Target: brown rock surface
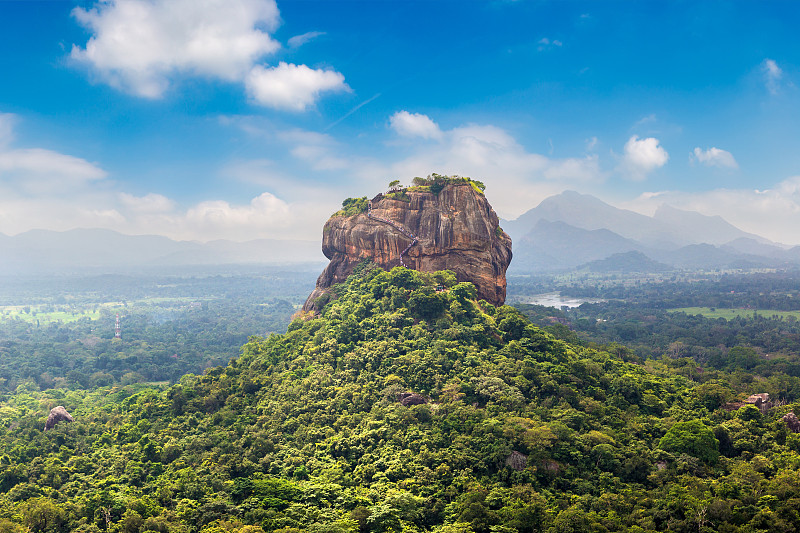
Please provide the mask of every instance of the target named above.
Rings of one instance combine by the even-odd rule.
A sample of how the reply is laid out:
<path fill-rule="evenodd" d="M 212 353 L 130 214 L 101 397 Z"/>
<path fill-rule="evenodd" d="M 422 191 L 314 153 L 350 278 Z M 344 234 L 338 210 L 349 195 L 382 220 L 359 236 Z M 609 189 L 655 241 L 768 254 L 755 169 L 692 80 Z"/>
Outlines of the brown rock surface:
<path fill-rule="evenodd" d="M 447 185 L 439 193 L 407 191 L 410 202 L 379 195 L 372 200 L 372 215 L 392 221 L 412 234 L 418 241 L 402 258 L 407 267 L 426 272 L 449 270 L 454 272 L 458 280 L 472 282 L 477 287 L 478 297 L 498 306 L 505 302 L 506 286 L 505 274 L 512 257 L 510 237 L 498 227 L 500 221 L 483 194 L 478 193 L 469 183 Z M 345 281 L 362 259 L 368 259 L 387 270 L 400 265 L 402 252 L 414 241 L 411 237 L 390 224 L 362 213 L 351 217 L 332 216 L 323 229 L 322 251 L 330 262 L 318 279 L 316 287 L 304 304 L 304 311 L 316 311 L 315 302 L 331 285 Z"/>
<path fill-rule="evenodd" d="M 427 403 L 427 399 L 419 394 L 406 392 L 399 395 L 399 402 L 404 406 L 408 407 L 408 406 L 424 404 Z"/>
<path fill-rule="evenodd" d="M 800 433 L 800 421 L 794 412 L 790 412 L 784 415 L 783 419 L 789 429 L 794 433 Z"/>
<path fill-rule="evenodd" d="M 517 451 L 513 451 L 506 459 L 506 465 L 515 470 L 520 471 L 524 469 L 527 465 L 527 456 Z"/>
<path fill-rule="evenodd" d="M 63 406 L 57 406 L 51 410 L 45 424 L 44 431 L 50 430 L 57 424 L 63 421 L 70 422 L 74 421 L 73 417 L 69 414 Z"/>

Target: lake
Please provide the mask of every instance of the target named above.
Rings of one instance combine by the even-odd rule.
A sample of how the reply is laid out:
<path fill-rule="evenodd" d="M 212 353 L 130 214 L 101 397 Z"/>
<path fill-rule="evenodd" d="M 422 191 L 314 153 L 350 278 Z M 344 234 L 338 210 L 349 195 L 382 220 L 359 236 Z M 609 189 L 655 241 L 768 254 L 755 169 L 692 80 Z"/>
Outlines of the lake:
<path fill-rule="evenodd" d="M 538 294 L 524 299 L 526 303 L 557 308 L 558 309 L 565 306 L 571 308 L 577 307 L 584 303 L 598 303 L 605 302 L 605 300 L 601 299 L 565 297 L 558 292 L 549 292 L 551 293 Z"/>

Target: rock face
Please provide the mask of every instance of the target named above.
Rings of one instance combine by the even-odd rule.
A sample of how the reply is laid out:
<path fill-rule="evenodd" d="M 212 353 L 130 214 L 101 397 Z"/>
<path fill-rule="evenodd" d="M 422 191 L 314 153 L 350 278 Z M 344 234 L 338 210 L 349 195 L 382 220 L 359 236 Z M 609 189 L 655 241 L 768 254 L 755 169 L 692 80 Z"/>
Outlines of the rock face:
<path fill-rule="evenodd" d="M 800 421 L 794 412 L 790 412 L 784 415 L 783 419 L 789 429 L 794 433 L 800 433 Z"/>
<path fill-rule="evenodd" d="M 517 451 L 513 451 L 506 459 L 506 465 L 515 470 L 520 471 L 524 469 L 527 465 L 527 456 Z"/>
<path fill-rule="evenodd" d="M 57 424 L 63 421 L 70 422 L 74 421 L 73 417 L 69 414 L 63 406 L 57 406 L 51 410 L 45 424 L 44 431 L 50 430 Z"/>
<path fill-rule="evenodd" d="M 399 402 L 404 406 L 409 407 L 407 406 L 426 404 L 428 399 L 416 393 L 404 392 L 399 395 Z"/>
<path fill-rule="evenodd" d="M 304 311 L 319 311 L 314 302 L 332 285 L 344 281 L 361 261 L 367 259 L 387 270 L 400 265 L 402 260 L 406 267 L 421 271 L 452 270 L 460 282 L 468 281 L 475 284 L 479 298 L 498 306 L 505 302 L 506 286 L 505 274 L 512 257 L 510 237 L 499 228 L 499 219 L 484 196 L 477 192 L 469 183 L 447 185 L 439 193 L 407 191 L 406 196 L 409 201 L 378 195 L 371 202 L 371 217 L 365 212 L 351 217 L 332 216 L 323 229 L 322 251 L 330 262 L 318 279 L 316 286 L 304 305 Z M 416 238 L 416 244 L 408 248 Z"/>

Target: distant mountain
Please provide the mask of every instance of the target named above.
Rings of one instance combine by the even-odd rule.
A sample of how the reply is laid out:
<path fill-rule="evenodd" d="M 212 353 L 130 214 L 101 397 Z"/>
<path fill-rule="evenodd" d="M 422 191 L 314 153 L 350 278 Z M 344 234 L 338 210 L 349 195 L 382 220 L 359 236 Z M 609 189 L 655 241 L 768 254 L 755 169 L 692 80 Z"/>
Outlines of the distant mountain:
<path fill-rule="evenodd" d="M 692 211 L 681 210 L 663 203 L 655 212 L 653 219 L 660 222 L 669 227 L 672 232 L 685 238 L 690 238 L 696 243 L 704 243 L 720 245 L 736 240 L 744 239 L 767 245 L 772 245 L 771 241 L 760 236 L 742 231 L 726 221 L 721 216 L 708 216 Z"/>
<path fill-rule="evenodd" d="M 651 251 L 649 255 L 654 259 L 680 268 L 691 269 L 710 269 L 714 268 L 745 269 L 777 266 L 775 259 L 748 254 L 744 254 L 715 246 L 710 244 L 692 244 L 673 251 Z"/>
<path fill-rule="evenodd" d="M 730 251 L 741 253 L 770 257 L 784 257 L 787 251 L 782 247 L 772 244 L 765 243 L 760 240 L 742 237 L 732 240 L 721 247 Z"/>
<path fill-rule="evenodd" d="M 628 251 L 630 252 L 616 253 L 611 255 L 604 259 L 596 260 L 577 267 L 577 270 L 587 270 L 592 272 L 603 273 L 617 272 L 628 273 L 650 273 L 663 272 L 672 270 L 672 266 L 660 262 L 654 261 L 641 252 L 637 251 Z"/>
<path fill-rule="evenodd" d="M 531 270 L 535 271 L 569 269 L 590 261 L 606 258 L 612 254 L 645 249 L 642 245 L 630 239 L 625 238 L 607 229 L 587 230 L 575 227 L 561 221 L 553 222 L 539 219 L 532 231 L 513 243 L 514 258 L 510 267 L 515 271 Z"/>
<path fill-rule="evenodd" d="M 590 195 L 568 191 L 548 198 L 515 220 L 502 222 L 503 227 L 513 238 L 514 259 L 511 266 L 512 272 L 565 270 L 578 267 L 589 268 L 588 263 L 604 260 L 618 254 L 641 253 L 615 258 L 608 263 L 593 264 L 591 268 L 607 268 L 624 267 L 623 261 L 643 258 L 676 268 L 749 268 L 776 267 L 800 264 L 800 246 L 789 250 L 760 236 L 742 231 L 718 216 L 708 216 L 663 205 L 650 217 L 628 210 L 616 208 Z"/>
<path fill-rule="evenodd" d="M 742 231 L 717 216 L 708 216 L 667 206 L 660 207 L 652 218 L 629 210 L 616 208 L 593 196 L 572 191 L 566 191 L 542 201 L 539 205 L 512 221 L 503 221 L 503 227 L 516 242 L 532 230 L 540 220 L 559 221 L 585 230 L 607 229 L 625 238 L 637 241 L 644 246 L 662 249 L 676 249 L 681 246 L 704 243 L 721 245 L 740 238 L 749 238 L 765 244 L 772 244 L 767 239 Z"/>
<path fill-rule="evenodd" d="M 0 235 L 0 274 L 8 274 L 30 272 L 44 272 L 64 269 L 172 265 L 210 265 L 244 263 L 279 263 L 313 261 L 323 260 L 319 243 L 314 241 L 270 240 L 266 239 L 241 242 L 222 240 L 205 243 L 189 241 L 175 241 L 162 236 L 148 235 L 125 235 L 114 231 L 101 229 L 76 229 L 62 232 L 46 230 L 32 230 L 12 237 Z"/>

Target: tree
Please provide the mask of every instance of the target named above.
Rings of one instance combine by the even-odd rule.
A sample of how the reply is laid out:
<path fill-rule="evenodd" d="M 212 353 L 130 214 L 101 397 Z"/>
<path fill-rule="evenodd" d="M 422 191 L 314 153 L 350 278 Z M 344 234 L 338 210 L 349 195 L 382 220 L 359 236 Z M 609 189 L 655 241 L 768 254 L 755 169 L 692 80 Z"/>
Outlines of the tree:
<path fill-rule="evenodd" d="M 690 455 L 711 464 L 716 463 L 719 455 L 719 442 L 711 429 L 698 420 L 690 420 L 675 423 L 659 441 L 659 448 L 672 453 Z"/>

